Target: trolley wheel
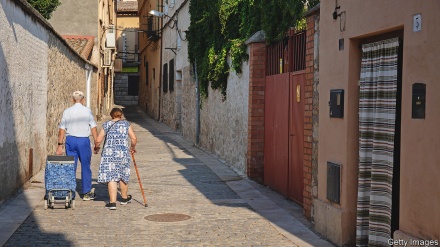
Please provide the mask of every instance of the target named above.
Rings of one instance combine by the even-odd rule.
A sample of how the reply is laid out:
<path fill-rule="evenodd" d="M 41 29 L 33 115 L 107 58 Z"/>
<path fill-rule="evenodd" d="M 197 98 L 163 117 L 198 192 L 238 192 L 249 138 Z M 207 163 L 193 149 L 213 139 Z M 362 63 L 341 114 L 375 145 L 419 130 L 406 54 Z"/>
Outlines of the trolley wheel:
<path fill-rule="evenodd" d="M 48 207 L 48 201 L 46 198 L 44 201 L 44 209 L 46 210 Z"/>
<path fill-rule="evenodd" d="M 47 202 L 48 200 L 48 207 L 52 208 L 53 210 L 54 206 L 55 199 L 51 192 L 49 192 Z"/>

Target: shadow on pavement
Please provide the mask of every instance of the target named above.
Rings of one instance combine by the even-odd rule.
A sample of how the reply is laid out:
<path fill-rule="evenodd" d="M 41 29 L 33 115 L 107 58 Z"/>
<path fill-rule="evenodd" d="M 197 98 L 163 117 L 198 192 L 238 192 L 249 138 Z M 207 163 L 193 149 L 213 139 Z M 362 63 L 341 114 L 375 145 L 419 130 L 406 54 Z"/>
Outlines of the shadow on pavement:
<path fill-rule="evenodd" d="M 294 241 L 301 246 L 333 246 L 317 235 L 314 231 L 310 222 L 307 221 L 302 214 L 302 208 L 298 206 L 291 207 L 280 215 L 276 215 L 272 209 L 276 208 L 276 212 L 284 211 L 278 205 L 274 207 L 274 203 L 270 200 L 278 197 L 278 201 L 283 196 L 272 196 L 268 199 L 265 195 L 276 192 L 269 192 L 268 189 L 260 189 L 257 193 L 256 184 L 252 185 L 253 181 L 248 183 L 240 183 L 245 184 L 246 192 L 237 194 L 243 187 L 233 185 L 243 182 L 241 176 L 230 170 L 223 175 L 221 170 L 225 168 L 217 168 L 213 170 L 211 165 L 206 164 L 197 158 L 198 156 L 190 152 L 183 146 L 177 142 L 173 137 L 181 136 L 169 128 L 165 131 L 161 127 L 161 131 L 155 127 L 156 121 L 148 118 L 145 113 L 141 113 L 146 116 L 140 116 L 140 108 L 136 107 L 125 107 L 124 114 L 127 120 L 145 129 L 158 139 L 164 142 L 173 161 L 185 168 L 178 171 L 186 180 L 215 205 L 221 206 L 246 208 L 250 210 L 258 213 L 267 220 L 280 229 L 281 233 L 290 233 L 297 236 Z M 298 217 L 302 217 L 302 219 L 291 218 L 292 223 L 289 220 L 279 219 L 283 215 Z M 173 181 L 166 181 L 167 185 L 178 186 L 178 183 L 173 184 Z M 263 198 L 258 202 L 253 203 L 253 195 L 257 200 Z M 211 159 L 218 163 L 219 161 L 211 155 Z M 287 199 L 285 199 L 280 204 L 286 204 Z M 257 205 L 262 201 L 264 205 Z M 165 174 L 162 180 L 167 179 Z M 188 158 L 180 158 L 185 155 Z M 247 196 L 249 190 L 251 195 Z M 178 156 L 175 150 L 179 151 Z"/>

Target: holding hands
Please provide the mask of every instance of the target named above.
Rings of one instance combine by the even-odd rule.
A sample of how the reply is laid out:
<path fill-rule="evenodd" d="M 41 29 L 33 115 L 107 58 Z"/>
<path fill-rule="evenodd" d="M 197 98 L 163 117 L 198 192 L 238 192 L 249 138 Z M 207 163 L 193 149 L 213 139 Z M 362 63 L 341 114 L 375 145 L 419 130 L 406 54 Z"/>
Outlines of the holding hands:
<path fill-rule="evenodd" d="M 100 149 L 100 142 L 95 141 L 94 152 L 94 154 L 98 154 L 98 153 Z"/>

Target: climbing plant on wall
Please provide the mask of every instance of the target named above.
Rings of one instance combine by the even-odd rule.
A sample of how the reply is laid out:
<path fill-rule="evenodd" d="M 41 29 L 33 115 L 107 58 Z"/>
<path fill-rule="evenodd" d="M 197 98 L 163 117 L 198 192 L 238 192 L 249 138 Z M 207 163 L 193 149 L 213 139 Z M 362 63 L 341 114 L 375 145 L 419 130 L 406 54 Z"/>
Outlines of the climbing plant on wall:
<path fill-rule="evenodd" d="M 27 0 L 27 2 L 35 8 L 44 18 L 49 19 L 51 18 L 52 14 L 52 12 L 62 3 L 58 0 Z"/>
<path fill-rule="evenodd" d="M 251 35 L 260 30 L 266 31 L 266 38 L 268 42 L 274 42 L 282 39 L 291 26 L 296 28 L 302 17 L 306 0 L 191 0 L 189 8 L 191 22 L 188 33 L 189 57 L 192 64 L 196 62 L 197 66 L 201 94 L 206 97 L 209 83 L 213 89 L 219 89 L 225 97 L 226 93 L 227 78 L 229 74 L 230 68 L 227 61 L 228 53 L 231 57 L 231 66 L 237 73 L 241 73 L 241 67 L 242 61 L 248 59 L 245 42 Z"/>

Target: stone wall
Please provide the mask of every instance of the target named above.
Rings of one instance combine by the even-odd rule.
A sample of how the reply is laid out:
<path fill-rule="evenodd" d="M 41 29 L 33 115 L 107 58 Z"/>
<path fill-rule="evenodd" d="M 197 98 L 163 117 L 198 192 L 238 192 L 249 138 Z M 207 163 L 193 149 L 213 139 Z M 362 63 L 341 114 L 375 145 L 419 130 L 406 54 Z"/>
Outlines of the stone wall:
<path fill-rule="evenodd" d="M 176 91 L 171 92 L 162 93 L 162 95 L 161 120 L 170 127 L 174 129 L 175 130 L 177 130 L 179 120 L 176 111 L 177 106 L 176 99 Z"/>
<path fill-rule="evenodd" d="M 14 1 L 6 0 L 0 6 L 0 28 L 2 34 L 0 37 L 0 162 L 0 202 L 16 191 L 31 177 L 44 168 L 47 154 L 53 153 L 56 146 L 57 127 L 62 112 L 68 105 L 68 95 L 72 93 L 73 89 L 86 91 L 85 84 L 86 75 L 85 68 L 86 62 L 72 49 L 62 39 L 40 15 L 30 8 L 26 1 L 18 0 Z M 93 84 L 96 80 L 96 74 L 92 80 L 92 89 L 97 87 Z M 92 90 L 92 94 L 97 93 Z M 96 109 L 96 105 L 91 108 Z"/>
<path fill-rule="evenodd" d="M 48 69 L 48 75 L 47 82 L 48 86 L 47 95 L 47 139 L 48 143 L 46 148 L 49 154 L 54 154 L 56 150 L 57 146 L 58 127 L 64 110 L 72 105 L 71 95 L 74 91 L 79 90 L 86 93 L 86 75 L 85 64 L 83 60 L 60 40 L 55 34 L 50 34 L 48 45 L 49 45 L 49 58 L 47 62 Z M 97 86 L 91 86 L 91 108 L 96 116 L 97 102 Z M 94 72 L 91 81 L 93 83 L 97 81 L 96 76 L 98 76 Z"/>
<path fill-rule="evenodd" d="M 196 85 L 194 76 L 192 72 L 192 66 L 187 66 L 182 69 L 182 78 L 183 76 L 182 85 L 182 107 L 181 122 L 182 128 L 181 128 L 183 136 L 189 140 L 195 143 L 196 141 L 196 93 L 195 89 Z"/>
<path fill-rule="evenodd" d="M 246 173 L 246 161 L 248 126 L 249 70 L 249 66 L 246 61 L 242 67 L 242 73 L 238 75 L 233 71 L 230 72 L 227 89 L 227 96 L 225 100 L 220 91 L 209 89 L 209 95 L 206 99 L 202 99 L 202 105 L 200 113 L 200 146 L 214 153 L 224 160 L 231 164 L 235 170 L 244 174 Z M 181 131 L 182 135 L 186 138 L 194 142 L 196 141 L 196 102 L 195 79 L 191 66 L 182 67 L 182 82 L 176 81 L 174 92 L 170 92 L 163 94 L 162 103 L 162 121 L 175 130 Z"/>
<path fill-rule="evenodd" d="M 226 99 L 224 99 L 219 90 L 213 90 L 209 87 L 208 98 L 202 100 L 201 117 L 200 143 L 199 145 L 218 155 L 229 163 L 235 170 L 244 174 L 246 173 L 246 159 L 248 131 L 248 109 L 249 87 L 249 66 L 248 62 L 244 62 L 242 66 L 242 73 L 238 75 L 233 71 L 231 71 L 228 80 Z"/>

